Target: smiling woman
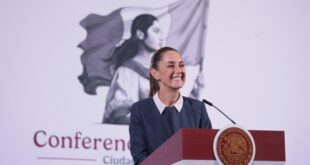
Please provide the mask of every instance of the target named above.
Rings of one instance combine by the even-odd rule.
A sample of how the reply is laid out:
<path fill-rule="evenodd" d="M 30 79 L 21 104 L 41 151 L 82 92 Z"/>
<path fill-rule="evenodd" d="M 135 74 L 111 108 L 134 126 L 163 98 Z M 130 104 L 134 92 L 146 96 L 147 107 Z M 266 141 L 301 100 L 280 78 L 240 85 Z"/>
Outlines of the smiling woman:
<path fill-rule="evenodd" d="M 184 86 L 186 75 L 182 57 L 178 51 L 169 47 L 163 47 L 155 52 L 151 60 L 151 66 L 149 71 L 150 77 L 150 89 L 149 98 L 134 103 L 131 108 L 130 124 L 129 126 L 131 151 L 135 164 L 139 164 L 141 162 L 154 151 L 172 135 L 182 128 L 212 128 L 212 126 L 204 105 L 202 102 L 194 99 L 182 96 L 179 90 Z"/>
<path fill-rule="evenodd" d="M 175 90 L 178 90 L 183 87 L 185 80 L 185 76 L 186 74 L 183 61 L 180 54 L 175 50 L 171 50 L 169 51 L 167 50 L 171 48 L 162 49 L 167 51 L 165 53 L 166 55 L 161 57 L 161 59 L 157 64 L 153 59 L 152 63 L 155 65 L 151 67 L 150 71 L 152 79 L 156 80 L 152 82 L 158 82 L 158 86 L 162 87 L 161 88 L 161 92 L 169 92 L 175 93 Z M 153 93 L 158 91 L 154 90 L 153 89 Z M 170 103 L 166 103 L 167 105 L 172 104 Z M 179 92 L 175 94 L 179 95 Z M 154 94 L 149 94 L 152 95 Z"/>

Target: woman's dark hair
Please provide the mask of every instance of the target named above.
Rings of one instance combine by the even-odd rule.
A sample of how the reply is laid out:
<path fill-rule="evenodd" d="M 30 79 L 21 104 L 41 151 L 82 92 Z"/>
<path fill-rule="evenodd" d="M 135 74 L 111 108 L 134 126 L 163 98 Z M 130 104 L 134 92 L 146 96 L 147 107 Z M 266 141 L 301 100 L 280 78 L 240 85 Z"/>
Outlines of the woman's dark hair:
<path fill-rule="evenodd" d="M 125 40 L 123 44 L 115 49 L 112 56 L 114 59 L 115 63 L 114 68 L 115 70 L 123 64 L 123 62 L 127 61 L 127 60 L 131 59 L 137 54 L 139 46 L 138 41 L 139 43 L 139 39 L 136 35 L 137 30 L 141 30 L 144 34 L 145 37 L 147 37 L 147 32 L 148 28 L 152 25 L 155 20 L 159 20 L 154 16 L 149 14 L 143 14 L 138 16 L 133 20 L 133 22 L 131 28 L 131 37 L 127 40 Z"/>
<path fill-rule="evenodd" d="M 159 49 L 158 49 L 154 54 L 151 59 L 151 64 L 150 68 L 153 68 L 157 70 L 158 68 L 159 61 L 162 59 L 164 53 L 170 51 L 174 51 L 179 52 L 175 49 L 170 47 L 163 47 Z M 153 96 L 159 89 L 159 85 L 158 80 L 157 80 L 152 76 L 150 72 L 149 71 L 150 76 L 149 74 L 150 80 L 149 79 L 150 85 L 150 87 L 149 96 Z"/>

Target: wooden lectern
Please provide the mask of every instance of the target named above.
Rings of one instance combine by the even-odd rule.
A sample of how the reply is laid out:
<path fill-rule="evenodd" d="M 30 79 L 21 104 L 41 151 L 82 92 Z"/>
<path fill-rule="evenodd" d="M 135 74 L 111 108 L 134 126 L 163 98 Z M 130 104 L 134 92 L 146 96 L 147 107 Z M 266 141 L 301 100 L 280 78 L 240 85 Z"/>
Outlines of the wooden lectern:
<path fill-rule="evenodd" d="M 213 141 L 218 130 L 212 129 L 181 129 L 157 149 L 146 159 L 142 163 L 142 165 L 168 165 L 172 164 L 183 165 L 191 165 L 210 164 L 215 165 L 217 164 L 213 150 Z M 256 152 L 253 164 L 256 165 L 270 164 L 275 165 L 284 164 L 285 160 L 285 144 L 284 131 L 266 131 L 250 130 L 249 132 L 251 133 L 254 139 L 256 147 Z"/>

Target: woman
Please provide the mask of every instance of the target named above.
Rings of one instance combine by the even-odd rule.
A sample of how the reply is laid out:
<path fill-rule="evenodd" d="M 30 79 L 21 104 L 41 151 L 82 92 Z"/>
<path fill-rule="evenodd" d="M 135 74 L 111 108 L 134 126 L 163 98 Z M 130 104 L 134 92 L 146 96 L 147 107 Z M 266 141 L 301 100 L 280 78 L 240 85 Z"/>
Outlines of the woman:
<path fill-rule="evenodd" d="M 181 95 L 179 90 L 184 86 L 186 74 L 182 57 L 178 51 L 169 47 L 164 47 L 156 51 L 151 60 L 151 66 L 149 71 L 150 75 L 150 90 L 149 97 L 132 105 L 129 129 L 130 135 L 131 154 L 132 154 L 135 164 L 139 164 L 141 162 L 179 129 L 182 128 L 212 128 L 212 126 L 205 107 L 203 103 L 197 100 L 182 96 Z"/>
<path fill-rule="evenodd" d="M 122 124 L 128 124 L 129 122 L 130 110 L 129 112 L 130 106 L 135 102 L 148 97 L 148 83 L 149 79 L 148 70 L 151 55 L 159 48 L 162 47 L 163 41 L 163 35 L 157 18 L 149 14 L 144 14 L 136 17 L 133 21 L 131 28 L 131 37 L 114 50 L 113 54 L 115 65 L 114 69 L 115 71 L 107 97 L 106 102 L 106 107 L 103 119 L 103 123 Z"/>

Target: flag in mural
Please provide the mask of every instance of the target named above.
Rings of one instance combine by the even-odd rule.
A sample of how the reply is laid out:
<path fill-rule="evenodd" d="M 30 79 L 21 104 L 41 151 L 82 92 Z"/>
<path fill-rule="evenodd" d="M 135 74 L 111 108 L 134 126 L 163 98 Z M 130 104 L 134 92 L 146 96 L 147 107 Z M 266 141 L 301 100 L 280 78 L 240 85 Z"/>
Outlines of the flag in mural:
<path fill-rule="evenodd" d="M 131 104 L 148 96 L 148 69 L 150 56 L 159 48 L 163 46 L 169 46 L 179 50 L 182 55 L 186 66 L 199 66 L 201 72 L 204 53 L 204 39 L 206 35 L 206 29 L 207 13 L 209 2 L 208 0 L 193 0 L 189 1 L 181 0 L 163 7 L 159 8 L 124 7 L 116 10 L 105 16 L 95 14 L 91 14 L 81 21 L 81 26 L 85 28 L 87 32 L 86 39 L 78 45 L 84 51 L 81 57 L 81 61 L 83 66 L 83 73 L 78 77 L 84 88 L 84 91 L 89 94 L 96 94 L 97 87 L 102 86 L 110 86 L 106 101 L 106 106 L 102 123 L 128 124 L 130 115 L 129 108 Z M 198 97 L 197 90 L 197 85 L 203 85 L 203 82 L 197 82 L 192 84 L 192 93 L 194 97 Z M 196 78 L 199 80 L 199 73 Z"/>

